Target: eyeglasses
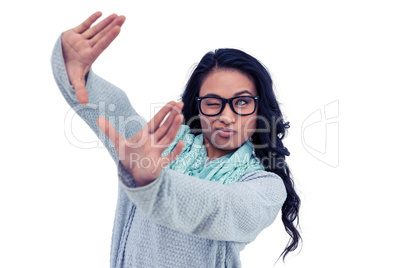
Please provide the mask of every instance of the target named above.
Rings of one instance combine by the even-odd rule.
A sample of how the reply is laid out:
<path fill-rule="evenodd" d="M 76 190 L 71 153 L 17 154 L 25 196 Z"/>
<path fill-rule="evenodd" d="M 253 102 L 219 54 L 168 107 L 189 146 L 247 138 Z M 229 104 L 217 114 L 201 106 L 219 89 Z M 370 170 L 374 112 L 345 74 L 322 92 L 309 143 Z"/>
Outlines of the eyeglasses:
<path fill-rule="evenodd" d="M 254 113 L 256 109 L 257 105 L 257 101 L 259 100 L 259 96 L 253 96 L 240 96 L 232 98 L 227 99 L 219 97 L 211 97 L 207 96 L 203 97 L 196 97 L 197 104 L 200 111 L 203 115 L 210 116 L 215 116 L 221 113 L 224 109 L 227 103 L 228 103 L 233 112 L 239 115 L 244 116 L 250 115 Z"/>

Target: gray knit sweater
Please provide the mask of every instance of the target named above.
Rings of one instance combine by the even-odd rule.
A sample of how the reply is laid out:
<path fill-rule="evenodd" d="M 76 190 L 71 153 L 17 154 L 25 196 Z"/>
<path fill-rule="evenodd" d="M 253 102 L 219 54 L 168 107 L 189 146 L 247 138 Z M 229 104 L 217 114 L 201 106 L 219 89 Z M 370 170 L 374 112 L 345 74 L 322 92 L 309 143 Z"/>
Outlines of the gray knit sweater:
<path fill-rule="evenodd" d="M 145 120 L 136 113 L 124 92 L 96 75 L 91 70 L 88 75 L 86 86 L 89 98 L 88 104 L 84 106 L 79 104 L 67 76 L 61 48 L 61 38 L 58 38 L 52 56 L 52 67 L 56 82 L 66 100 L 100 138 L 117 164 L 118 168 L 119 188 L 111 246 L 110 267 L 162 268 L 167 267 L 177 268 L 204 267 L 241 267 L 240 252 L 249 243 L 255 239 L 260 232 L 274 221 L 286 198 L 286 190 L 280 177 L 275 174 L 262 171 L 256 171 L 245 175 L 238 182 L 225 185 L 193 177 L 165 168 L 154 182 L 142 187 L 137 187 L 132 177 L 127 173 L 119 162 L 112 144 L 97 127 L 96 120 L 100 115 L 108 118 L 124 137 L 131 137 L 145 125 Z"/>

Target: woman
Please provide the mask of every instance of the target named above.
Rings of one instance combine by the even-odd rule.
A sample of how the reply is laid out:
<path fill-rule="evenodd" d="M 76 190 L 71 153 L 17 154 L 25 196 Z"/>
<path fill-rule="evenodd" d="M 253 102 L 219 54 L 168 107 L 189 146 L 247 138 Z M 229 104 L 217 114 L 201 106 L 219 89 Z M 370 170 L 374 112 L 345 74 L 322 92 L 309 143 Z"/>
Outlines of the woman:
<path fill-rule="evenodd" d="M 182 102 L 168 102 L 147 125 L 135 111 L 122 91 L 94 74 L 90 69 L 95 60 L 117 36 L 125 20 L 123 16 L 111 15 L 96 25 L 90 26 L 102 15 L 98 11 L 80 25 L 62 34 L 55 47 L 52 57 L 52 66 L 56 82 L 66 100 L 99 136 L 118 165 L 119 175 L 119 192 L 112 239 L 111 267 L 241 267 L 239 252 L 276 218 L 278 212 L 282 208 L 282 220 L 291 240 L 283 253 L 283 257 L 297 248 L 300 238 L 297 226 L 300 201 L 295 191 L 285 159 L 289 153 L 281 142 L 288 124 L 284 122 L 272 89 L 272 82 L 266 69 L 255 59 L 243 52 L 232 49 L 222 49 L 205 55 L 191 76 L 182 97 Z"/>

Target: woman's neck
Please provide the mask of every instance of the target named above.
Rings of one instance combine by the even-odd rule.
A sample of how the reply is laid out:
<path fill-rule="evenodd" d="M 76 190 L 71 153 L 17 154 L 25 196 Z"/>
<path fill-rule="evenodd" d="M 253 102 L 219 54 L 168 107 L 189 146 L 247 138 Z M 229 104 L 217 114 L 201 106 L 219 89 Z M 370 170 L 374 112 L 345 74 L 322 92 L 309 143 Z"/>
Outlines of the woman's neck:
<path fill-rule="evenodd" d="M 238 149 L 227 150 L 221 149 L 216 147 L 204 137 L 203 138 L 204 146 L 206 147 L 207 155 L 207 156 L 211 162 L 212 161 L 216 159 L 231 153 L 237 150 Z"/>

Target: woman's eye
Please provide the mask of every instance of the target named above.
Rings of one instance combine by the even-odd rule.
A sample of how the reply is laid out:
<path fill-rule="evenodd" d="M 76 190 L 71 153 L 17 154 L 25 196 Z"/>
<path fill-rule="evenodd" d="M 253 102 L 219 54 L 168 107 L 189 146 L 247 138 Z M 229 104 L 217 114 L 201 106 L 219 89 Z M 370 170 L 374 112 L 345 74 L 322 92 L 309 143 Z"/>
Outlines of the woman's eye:
<path fill-rule="evenodd" d="M 244 99 L 238 99 L 237 101 L 236 99 L 235 105 L 242 106 L 248 104 L 248 100 Z"/>
<path fill-rule="evenodd" d="M 215 101 L 209 101 L 205 104 L 207 104 L 207 106 L 220 106 L 221 104 L 219 102 Z"/>

